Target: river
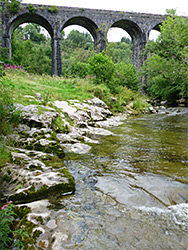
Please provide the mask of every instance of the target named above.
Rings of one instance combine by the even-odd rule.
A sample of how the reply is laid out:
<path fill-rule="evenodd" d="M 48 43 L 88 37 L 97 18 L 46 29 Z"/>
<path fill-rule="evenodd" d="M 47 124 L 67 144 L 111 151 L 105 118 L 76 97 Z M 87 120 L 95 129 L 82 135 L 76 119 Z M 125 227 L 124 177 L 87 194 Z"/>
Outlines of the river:
<path fill-rule="evenodd" d="M 59 216 L 63 217 L 62 234 L 67 236 L 62 239 L 59 249 L 104 250 L 159 250 L 179 250 L 188 249 L 188 108 L 169 108 L 162 111 L 158 114 L 136 116 L 128 118 L 121 126 L 110 128 L 115 135 L 99 138 L 100 144 L 92 144 L 92 150 L 87 155 L 67 154 L 65 162 L 76 181 L 76 190 L 75 194 L 62 198 L 56 209 Z"/>

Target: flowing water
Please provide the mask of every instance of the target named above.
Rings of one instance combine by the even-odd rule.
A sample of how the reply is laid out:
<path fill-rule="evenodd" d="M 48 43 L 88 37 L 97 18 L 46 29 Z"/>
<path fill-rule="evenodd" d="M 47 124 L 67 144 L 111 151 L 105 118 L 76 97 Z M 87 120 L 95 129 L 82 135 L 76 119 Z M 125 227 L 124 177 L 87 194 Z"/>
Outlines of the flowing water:
<path fill-rule="evenodd" d="M 170 249 L 175 250 L 188 249 L 188 108 L 170 108 L 159 114 L 135 116 L 129 118 L 120 126 L 109 129 L 116 135 L 99 138 L 100 143 L 92 146 L 91 152 L 85 155 L 68 154 L 65 162 L 76 181 L 76 191 L 74 195 L 68 196 L 62 199 L 60 204 L 56 209 L 58 215 L 62 222 L 62 238 L 57 249 L 110 250 L 116 249 L 127 250 L 157 250 L 159 249 L 166 250 Z"/>

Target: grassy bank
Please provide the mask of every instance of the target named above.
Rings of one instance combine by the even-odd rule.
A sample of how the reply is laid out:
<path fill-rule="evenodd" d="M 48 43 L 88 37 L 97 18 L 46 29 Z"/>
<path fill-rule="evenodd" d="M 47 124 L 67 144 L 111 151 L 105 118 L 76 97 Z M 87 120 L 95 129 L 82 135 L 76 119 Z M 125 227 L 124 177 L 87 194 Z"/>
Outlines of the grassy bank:
<path fill-rule="evenodd" d="M 132 103 L 131 107 L 138 112 L 142 111 L 149 104 L 143 100 L 146 98 L 139 93 L 123 87 L 116 95 L 112 95 L 109 88 L 105 85 L 101 84 L 99 85 L 93 84 L 91 79 L 70 78 L 52 77 L 44 75 L 39 75 L 29 74 L 22 70 L 7 70 L 6 75 L 0 78 L 0 103 L 1 107 L 0 118 L 0 141 L 1 145 L 0 150 L 0 167 L 9 159 L 9 154 L 6 146 L 11 144 L 11 142 L 7 140 L 6 136 L 19 121 L 19 115 L 14 112 L 13 103 L 20 103 L 24 105 L 35 104 L 40 104 L 53 106 L 53 101 L 58 100 L 60 101 L 65 100 L 76 99 L 81 101 L 90 99 L 96 96 L 105 102 L 113 113 L 124 112 L 127 104 Z M 36 96 L 42 97 L 42 101 Z"/>
<path fill-rule="evenodd" d="M 29 74 L 23 71 L 7 71 L 5 76 L 0 79 L 1 83 L 9 87 L 9 90 L 13 99 L 15 103 L 21 103 L 25 105 L 31 104 L 35 104 L 40 103 L 35 100 L 30 99 L 25 95 L 30 95 L 36 97 L 40 93 L 43 99 L 44 105 L 48 102 L 52 102 L 55 100 L 60 100 L 77 99 L 81 101 L 89 99 L 95 96 L 101 99 L 108 105 L 110 110 L 114 113 L 119 112 L 123 112 L 127 103 L 133 102 L 133 106 L 135 110 L 140 111 L 149 105 L 144 100 L 146 97 L 137 92 L 132 91 L 123 86 L 119 92 L 113 96 L 110 92 L 109 88 L 102 84 L 98 85 L 92 83 L 91 79 L 70 78 L 52 77 L 44 75 L 40 76 L 40 75 Z"/>

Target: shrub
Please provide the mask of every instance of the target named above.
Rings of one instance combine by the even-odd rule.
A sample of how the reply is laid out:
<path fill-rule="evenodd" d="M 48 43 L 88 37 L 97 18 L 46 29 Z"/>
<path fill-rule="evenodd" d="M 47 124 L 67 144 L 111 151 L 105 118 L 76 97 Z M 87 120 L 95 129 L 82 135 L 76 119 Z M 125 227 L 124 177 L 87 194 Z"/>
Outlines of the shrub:
<path fill-rule="evenodd" d="M 16 247 L 16 249 L 24 249 L 24 245 L 22 241 L 23 237 L 24 237 L 28 238 L 29 236 L 25 231 L 25 225 L 19 225 L 21 226 L 17 229 L 18 228 L 13 228 L 13 224 L 18 216 L 17 215 L 15 212 L 15 206 L 16 205 L 12 204 L 12 201 L 8 201 L 10 202 L 1 207 L 0 214 L 0 249 L 9 249 L 13 247 Z"/>
<path fill-rule="evenodd" d="M 97 54 L 96 54 L 88 60 L 89 68 L 89 73 L 95 77 L 93 79 L 94 83 L 99 84 L 105 83 L 107 86 L 112 79 L 115 71 L 115 67 L 113 62 L 112 59 L 107 56 L 104 52 Z"/>
<path fill-rule="evenodd" d="M 19 9 L 19 6 L 21 2 L 21 0 L 12 0 L 8 1 L 5 2 L 7 2 L 7 6 L 9 9 L 10 13 L 14 14 L 18 13 Z"/>
<path fill-rule="evenodd" d="M 14 107 L 13 105 L 13 101 L 11 97 L 11 92 L 13 88 L 13 84 L 12 86 L 11 83 L 5 81 L 1 81 L 0 79 L 0 135 L 6 135 L 9 131 L 11 127 L 12 126 L 18 123 L 20 117 L 18 112 L 16 112 Z M 1 140 L 1 136 L 0 138 Z"/>
<path fill-rule="evenodd" d="M 81 78 L 85 78 L 87 76 L 88 72 L 88 64 L 83 62 L 76 62 L 72 64 L 71 67 L 71 74 L 73 77 L 77 77 L 77 76 Z"/>
<path fill-rule="evenodd" d="M 136 69 L 135 68 L 132 64 L 128 63 L 127 64 L 122 62 L 123 63 L 118 63 L 115 65 L 116 75 L 115 73 L 116 81 L 118 81 L 119 85 L 124 86 L 132 90 L 138 90 L 139 79 L 136 73 Z"/>
<path fill-rule="evenodd" d="M 58 7 L 56 6 L 51 6 L 53 7 L 48 7 L 47 10 L 51 13 L 57 13 L 58 11 Z"/>
<path fill-rule="evenodd" d="M 28 5 L 29 12 L 34 13 L 37 11 L 37 8 L 35 7 L 31 4 Z"/>
<path fill-rule="evenodd" d="M 143 99 L 139 99 L 139 98 L 133 102 L 133 109 L 138 110 L 136 111 L 143 112 L 141 111 L 145 110 L 145 108 L 149 108 L 150 105 L 145 101 Z"/>

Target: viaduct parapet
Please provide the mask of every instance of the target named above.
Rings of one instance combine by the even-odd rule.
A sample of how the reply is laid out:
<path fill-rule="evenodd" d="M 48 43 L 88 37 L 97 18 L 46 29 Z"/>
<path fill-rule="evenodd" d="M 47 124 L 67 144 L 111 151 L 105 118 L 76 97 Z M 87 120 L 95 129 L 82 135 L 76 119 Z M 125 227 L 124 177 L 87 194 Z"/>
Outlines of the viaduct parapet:
<path fill-rule="evenodd" d="M 107 42 L 107 34 L 110 28 L 115 27 L 121 28 L 127 32 L 131 36 L 133 44 L 133 64 L 138 69 L 140 68 L 144 60 L 141 55 L 144 48 L 149 39 L 149 34 L 152 29 L 159 31 L 159 26 L 167 16 L 162 15 L 128 12 L 92 9 L 68 7 L 42 5 L 20 4 L 17 13 L 11 13 L 6 7 L 4 3 L 0 2 L 0 7 L 1 9 L 0 14 L 1 30 L 0 34 L 1 46 L 5 48 L 9 48 L 9 58 L 12 54 L 11 43 L 11 38 L 14 30 L 21 24 L 31 22 L 38 24 L 45 28 L 48 32 L 52 40 L 52 74 L 54 75 L 61 76 L 62 72 L 61 43 L 61 31 L 65 28 L 71 25 L 79 25 L 87 29 L 93 37 L 95 49 L 96 51 L 100 52 L 106 48 Z"/>

